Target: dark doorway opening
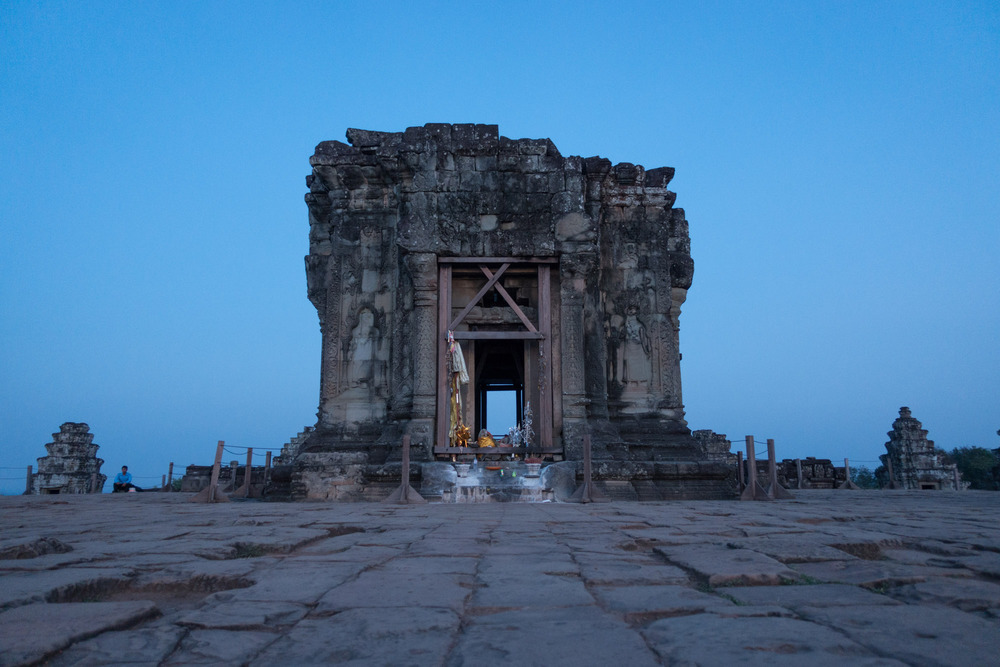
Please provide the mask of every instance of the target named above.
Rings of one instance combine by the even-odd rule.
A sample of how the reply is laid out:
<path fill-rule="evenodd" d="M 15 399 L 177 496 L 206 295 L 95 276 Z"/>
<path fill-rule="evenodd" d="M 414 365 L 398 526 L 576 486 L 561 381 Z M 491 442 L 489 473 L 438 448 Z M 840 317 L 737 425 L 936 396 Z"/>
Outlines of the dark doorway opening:
<path fill-rule="evenodd" d="M 523 413 L 524 379 L 524 342 L 519 340 L 476 341 L 475 354 L 476 363 L 475 376 L 475 434 L 485 428 L 498 437 L 505 435 L 510 428 L 521 424 Z"/>

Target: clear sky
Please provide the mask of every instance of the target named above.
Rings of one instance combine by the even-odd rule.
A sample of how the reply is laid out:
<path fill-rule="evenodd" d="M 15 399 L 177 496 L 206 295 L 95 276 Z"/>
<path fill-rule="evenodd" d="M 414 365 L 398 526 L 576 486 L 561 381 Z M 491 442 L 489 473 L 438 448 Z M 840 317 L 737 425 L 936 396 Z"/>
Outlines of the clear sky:
<path fill-rule="evenodd" d="M 495 122 L 506 137 L 552 138 L 562 153 L 677 168 L 672 187 L 689 220 L 696 275 L 680 320 L 685 400 L 690 427 L 776 440 L 779 458 L 813 456 L 875 463 L 899 406 L 908 405 L 939 447 L 1000 446 L 1000 9 L 996 2 L 355 2 L 5 2 L 0 5 L 0 437 L 2 491 L 22 491 L 25 472 L 63 421 L 88 422 L 110 475 L 126 462 L 141 484 L 157 481 L 168 465 L 210 464 L 217 439 L 239 446 L 278 447 L 315 420 L 320 362 L 318 320 L 306 297 L 303 257 L 309 249 L 304 177 L 317 142 L 343 138 L 347 127 L 395 131 L 429 122 Z"/>

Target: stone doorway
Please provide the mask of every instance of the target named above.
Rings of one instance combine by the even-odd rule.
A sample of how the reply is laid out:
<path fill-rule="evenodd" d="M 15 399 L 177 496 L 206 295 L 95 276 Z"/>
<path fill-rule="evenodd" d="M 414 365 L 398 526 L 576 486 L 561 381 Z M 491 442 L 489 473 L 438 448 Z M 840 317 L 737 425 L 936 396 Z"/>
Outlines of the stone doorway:
<path fill-rule="evenodd" d="M 474 354 L 477 364 L 471 380 L 474 384 L 475 410 L 475 424 L 473 434 L 484 428 L 499 436 L 507 433 L 509 427 L 517 427 L 523 423 L 525 346 L 523 341 L 514 340 L 510 341 L 475 341 Z"/>
<path fill-rule="evenodd" d="M 552 377 L 558 377 L 558 369 L 554 368 L 551 269 L 558 264 L 558 258 L 469 258 L 439 257 L 437 410 L 434 454 L 441 458 L 476 452 L 474 448 L 457 446 L 452 427 L 453 396 L 458 392 L 462 424 L 470 428 L 473 441 L 482 427 L 491 430 L 498 439 L 507 433 L 507 427 L 523 423 L 525 409 L 530 406 L 532 414 L 531 454 L 562 454 L 560 432 L 561 408 L 553 398 L 558 392 Z M 502 431 L 489 421 L 490 398 L 499 396 L 501 392 L 512 392 L 516 424 L 501 424 Z M 469 384 L 456 383 L 453 376 L 449 339 L 458 343 L 469 375 Z M 507 453 L 505 447 L 499 447 L 496 453 Z"/>

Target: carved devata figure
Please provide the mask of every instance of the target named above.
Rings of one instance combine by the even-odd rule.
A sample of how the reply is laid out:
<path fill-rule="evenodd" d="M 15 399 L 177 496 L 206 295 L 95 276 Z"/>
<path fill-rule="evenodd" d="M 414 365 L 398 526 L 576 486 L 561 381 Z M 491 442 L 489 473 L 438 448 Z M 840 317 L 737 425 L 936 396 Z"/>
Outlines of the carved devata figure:
<path fill-rule="evenodd" d="M 348 129 L 347 142 L 327 141 L 318 144 L 307 181 L 311 247 L 306 262 L 309 295 L 322 322 L 323 368 L 317 424 L 295 458 L 292 493 L 304 497 L 366 497 L 375 493 L 391 462 L 400 460 L 401 436 L 409 435 L 413 462 L 471 460 L 477 433 L 521 433 L 521 438 L 498 438 L 498 449 L 524 448 L 522 455 L 554 462 L 580 460 L 584 435 L 590 435 L 605 483 L 630 484 L 633 478 L 679 486 L 701 497 L 728 497 L 731 491 L 727 454 L 706 447 L 687 427 L 680 388 L 679 314 L 693 275 L 686 218 L 667 187 L 674 170 L 562 155 L 550 140 L 500 137 L 497 126 L 431 124 L 394 133 Z M 502 395 L 513 404 L 515 416 L 508 424 L 492 411 Z"/>
<path fill-rule="evenodd" d="M 637 309 L 631 305 L 624 321 L 623 332 L 623 348 L 620 377 L 628 390 L 629 385 L 646 387 L 650 380 L 652 371 L 650 359 L 650 341 L 645 327 L 637 316 Z"/>
<path fill-rule="evenodd" d="M 376 358 L 376 351 L 381 339 L 380 332 L 374 325 L 375 319 L 373 313 L 367 308 L 362 308 L 358 315 L 358 324 L 352 329 L 348 353 L 348 380 L 350 388 L 361 385 L 372 386 L 375 380 L 374 373 Z"/>

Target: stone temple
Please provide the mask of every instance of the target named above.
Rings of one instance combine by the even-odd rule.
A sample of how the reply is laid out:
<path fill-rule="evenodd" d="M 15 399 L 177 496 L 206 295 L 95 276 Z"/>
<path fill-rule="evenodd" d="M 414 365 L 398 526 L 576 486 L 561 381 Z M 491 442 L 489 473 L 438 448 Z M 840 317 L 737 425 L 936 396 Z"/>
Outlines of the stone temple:
<path fill-rule="evenodd" d="M 499 135 L 497 125 L 430 124 L 396 133 L 348 129 L 347 142 L 325 141 L 316 146 L 307 178 L 310 242 L 306 265 L 309 298 L 317 310 L 323 339 L 318 422 L 294 447 L 290 489 L 296 498 L 377 499 L 399 482 L 402 435 L 410 435 L 415 481 L 433 465 L 473 460 L 477 438 L 488 430 L 495 441 L 494 458 L 536 457 L 565 468 L 581 461 L 584 435 L 593 442 L 594 478 L 607 495 L 618 498 L 727 498 L 735 496 L 734 468 L 726 438 L 708 431 L 691 432 L 685 419 L 680 376 L 679 317 L 694 275 L 687 221 L 668 186 L 675 170 L 562 155 L 549 139 L 510 139 Z M 508 405 L 508 417 L 494 411 L 499 403 Z"/>
<path fill-rule="evenodd" d="M 898 418 L 894 420 L 891 431 L 887 433 L 890 440 L 884 444 L 888 452 L 879 457 L 886 470 L 886 486 L 891 480 L 897 488 L 911 489 L 942 489 L 961 490 L 962 484 L 955 464 L 951 462 L 947 454 L 936 449 L 933 441 L 927 440 L 928 431 L 922 428 L 922 423 L 913 417 L 909 408 L 904 406 L 900 408 Z M 892 480 L 887 479 L 890 467 L 892 471 Z"/>
<path fill-rule="evenodd" d="M 51 434 L 54 441 L 45 445 L 48 455 L 37 459 L 38 471 L 32 478 L 32 494 L 60 494 L 100 493 L 106 481 L 106 475 L 101 474 L 101 467 L 104 461 L 96 456 L 100 446 L 92 443 L 94 436 L 90 431 L 88 424 L 68 422 L 62 424 L 58 433 Z"/>

